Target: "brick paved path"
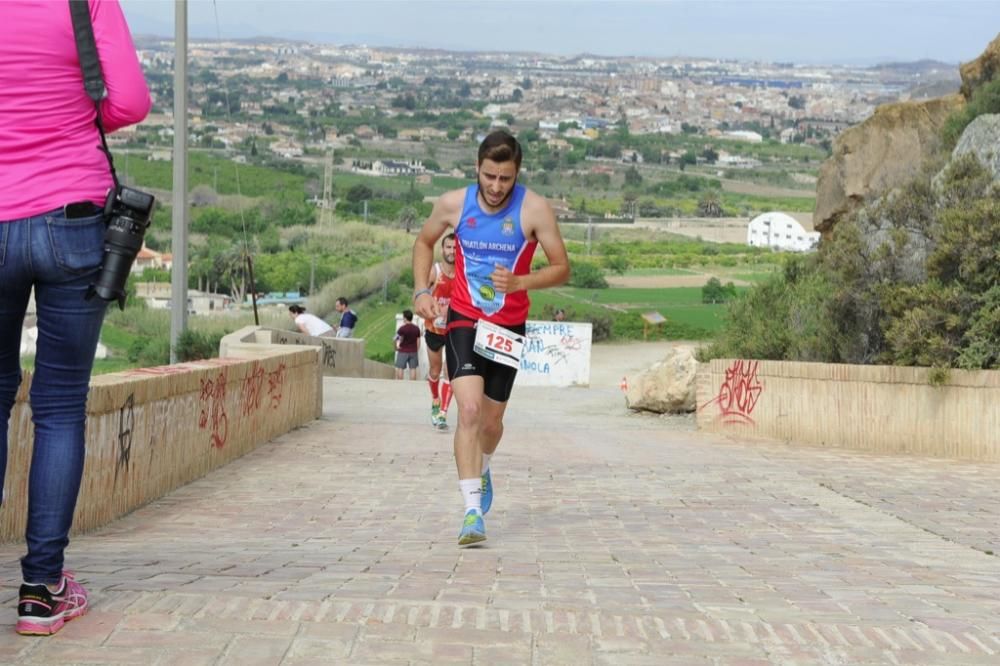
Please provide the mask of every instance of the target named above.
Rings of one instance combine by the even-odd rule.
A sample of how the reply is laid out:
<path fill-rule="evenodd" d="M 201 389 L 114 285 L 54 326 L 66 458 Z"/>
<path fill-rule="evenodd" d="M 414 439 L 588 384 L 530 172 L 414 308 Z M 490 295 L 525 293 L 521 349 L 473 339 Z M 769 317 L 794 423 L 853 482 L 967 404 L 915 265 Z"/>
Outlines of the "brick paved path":
<path fill-rule="evenodd" d="M 689 420 L 625 414 L 618 389 L 516 389 L 504 443 L 494 462 L 497 498 L 486 522 L 489 538 L 484 548 L 460 550 L 455 544 L 462 511 L 451 454 L 451 438 L 430 430 L 425 383 L 328 380 L 326 416 L 99 531 L 73 539 L 67 561 L 92 592 L 93 611 L 50 639 L 14 636 L 18 546 L 0 546 L 0 664 L 401 664 L 405 663 L 524 664 L 1000 664 L 1000 513 L 1000 466 L 912 458 L 884 457 L 709 437 L 692 431 Z"/>

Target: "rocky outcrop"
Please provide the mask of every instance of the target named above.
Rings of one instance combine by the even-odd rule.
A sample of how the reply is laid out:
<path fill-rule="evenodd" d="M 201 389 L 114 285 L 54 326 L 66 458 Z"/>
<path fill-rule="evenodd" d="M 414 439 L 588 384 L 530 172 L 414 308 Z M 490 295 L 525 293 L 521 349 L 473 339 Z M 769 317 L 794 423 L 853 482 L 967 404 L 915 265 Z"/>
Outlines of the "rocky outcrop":
<path fill-rule="evenodd" d="M 1000 180 L 1000 114 L 984 114 L 974 119 L 965 129 L 952 154 L 953 160 L 967 154 L 972 153 L 992 174 L 995 181 Z"/>
<path fill-rule="evenodd" d="M 630 381 L 626 393 L 626 403 L 629 408 L 660 413 L 679 413 L 694 412 L 696 404 L 695 378 L 698 364 L 690 348 L 675 348 L 670 351 L 664 359 L 653 365 L 638 377 Z"/>
<path fill-rule="evenodd" d="M 924 161 L 939 149 L 941 129 L 946 119 L 953 113 L 962 109 L 978 88 L 1000 76 L 1000 34 L 987 47 L 980 57 L 959 67 L 962 80 L 960 93 L 921 102 L 901 102 L 878 107 L 872 117 L 842 133 L 834 142 L 832 154 L 821 167 L 817 187 L 816 209 L 813 217 L 814 228 L 827 236 L 838 222 L 874 198 L 884 194 L 915 176 Z"/>
<path fill-rule="evenodd" d="M 993 80 L 1000 75 L 1000 34 L 987 47 L 980 57 L 959 67 L 962 81 L 961 92 L 966 100 L 971 99 L 972 95 L 980 86 Z"/>
<path fill-rule="evenodd" d="M 940 147 L 941 127 L 949 115 L 964 106 L 965 100 L 960 94 L 921 102 L 903 102 L 879 106 L 871 117 L 862 123 L 843 132 L 835 141 L 832 156 L 822 165 L 818 179 L 814 229 L 827 234 L 839 220 L 860 208 L 870 196 L 894 188 L 915 176 L 925 158 Z"/>

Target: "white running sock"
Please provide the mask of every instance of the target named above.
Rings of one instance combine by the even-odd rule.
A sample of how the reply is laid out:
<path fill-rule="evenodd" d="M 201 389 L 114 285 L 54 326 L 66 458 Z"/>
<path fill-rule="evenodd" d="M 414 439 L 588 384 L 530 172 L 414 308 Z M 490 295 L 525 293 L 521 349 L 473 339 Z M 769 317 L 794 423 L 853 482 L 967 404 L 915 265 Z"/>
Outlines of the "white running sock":
<path fill-rule="evenodd" d="M 478 477 L 473 479 L 460 479 L 459 484 L 465 504 L 465 511 L 474 510 L 481 514 L 481 478 Z"/>
<path fill-rule="evenodd" d="M 490 460 L 493 454 L 487 454 L 483 453 L 482 456 L 482 470 L 481 474 L 485 475 L 485 474 L 489 469 L 490 464 Z"/>

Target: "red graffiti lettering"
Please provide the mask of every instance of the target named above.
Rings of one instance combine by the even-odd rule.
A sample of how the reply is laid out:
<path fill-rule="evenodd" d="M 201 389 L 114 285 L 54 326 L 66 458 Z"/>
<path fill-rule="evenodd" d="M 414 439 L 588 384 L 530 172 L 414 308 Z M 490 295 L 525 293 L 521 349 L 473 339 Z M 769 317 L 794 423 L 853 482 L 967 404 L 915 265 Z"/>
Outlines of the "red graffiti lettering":
<path fill-rule="evenodd" d="M 262 401 L 262 391 L 264 375 L 264 369 L 258 362 L 254 362 L 246 376 L 243 383 L 241 395 L 241 412 L 243 416 L 247 416 L 259 409 Z"/>
<path fill-rule="evenodd" d="M 716 403 L 720 411 L 719 419 L 725 424 L 756 425 L 751 415 L 763 390 L 763 386 L 757 377 L 759 361 L 752 361 L 736 360 L 725 372 L 725 378 L 716 397 L 703 407 Z"/>
<path fill-rule="evenodd" d="M 214 448 L 221 448 L 225 445 L 228 435 L 228 417 L 225 410 L 226 384 L 226 378 L 225 371 L 221 371 L 215 381 L 208 379 L 201 379 L 201 392 L 199 400 L 201 405 L 199 420 L 199 429 L 206 429 L 211 421 L 211 431 L 210 442 Z"/>
<path fill-rule="evenodd" d="M 272 409 L 277 409 L 280 405 L 282 397 L 285 371 L 286 367 L 284 363 L 280 363 L 276 370 L 268 373 L 268 394 L 270 398 L 270 402 Z"/>

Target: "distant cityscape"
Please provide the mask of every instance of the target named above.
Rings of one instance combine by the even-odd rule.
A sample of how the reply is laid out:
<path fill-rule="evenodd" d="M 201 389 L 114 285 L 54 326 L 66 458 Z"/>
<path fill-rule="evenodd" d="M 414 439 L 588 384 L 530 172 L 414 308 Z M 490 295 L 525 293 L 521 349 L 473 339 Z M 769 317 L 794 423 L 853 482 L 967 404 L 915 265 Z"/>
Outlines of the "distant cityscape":
<path fill-rule="evenodd" d="M 189 45 L 191 142 L 195 146 L 251 155 L 267 152 L 284 159 L 305 160 L 348 148 L 336 168 L 357 168 L 359 156 L 371 165 L 380 158 L 412 164 L 419 151 L 350 151 L 380 141 L 423 143 L 466 141 L 492 127 L 503 126 L 543 141 L 551 150 L 570 150 L 572 141 L 591 141 L 623 130 L 634 136 L 690 134 L 755 142 L 803 143 L 828 149 L 834 135 L 869 116 L 879 103 L 936 96 L 957 89 L 960 81 L 955 66 L 929 61 L 864 68 L 674 58 L 669 59 L 454 52 L 257 41 L 197 41 Z M 144 123 L 116 140 L 144 147 L 163 158 L 171 143 L 173 43 L 167 39 L 140 37 L 136 42 L 154 94 L 154 111 Z M 721 166 L 740 168 L 757 167 L 755 160 L 738 153 L 718 156 Z M 449 170 L 447 160 L 429 159 L 428 171 Z M 650 158 L 642 153 L 630 156 L 633 162 Z"/>

